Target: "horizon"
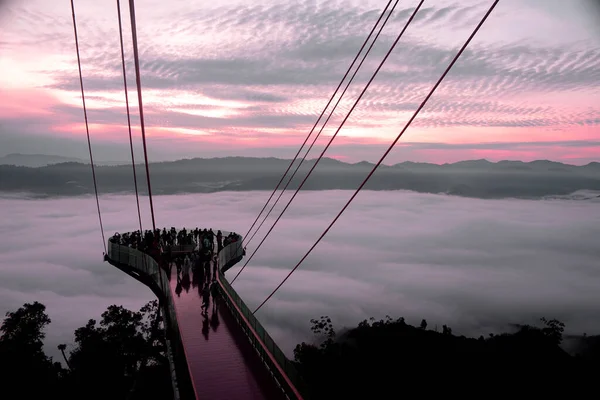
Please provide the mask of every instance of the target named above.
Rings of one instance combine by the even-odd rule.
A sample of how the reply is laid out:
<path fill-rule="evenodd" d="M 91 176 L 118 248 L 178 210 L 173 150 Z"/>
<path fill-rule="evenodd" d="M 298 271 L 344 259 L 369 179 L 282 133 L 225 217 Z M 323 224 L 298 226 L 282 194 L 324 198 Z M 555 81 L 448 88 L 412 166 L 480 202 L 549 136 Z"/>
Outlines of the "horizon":
<path fill-rule="evenodd" d="M 408 163 L 437 165 L 440 166 L 479 161 L 495 164 L 510 162 L 515 162 L 527 164 L 538 162 L 546 162 L 557 163 L 569 166 L 586 166 L 600 163 L 599 161 L 592 161 L 585 163 L 571 163 L 547 159 L 535 159 L 527 161 L 512 159 L 502 159 L 495 161 L 483 158 L 477 159 L 467 159 L 450 162 L 441 163 L 407 160 L 391 164 L 384 162 L 380 165 L 391 166 Z M 149 160 L 149 164 L 175 162 L 187 160 L 214 160 L 230 158 L 253 159 L 274 159 L 284 161 L 290 161 L 294 158 L 284 158 L 272 156 L 257 157 L 247 156 L 232 155 L 228 156 L 208 157 L 184 157 L 175 159 L 161 160 Z M 11 156 L 28 156 L 33 157 L 37 156 L 46 157 L 70 158 L 77 159 L 77 161 L 73 161 L 53 162 L 48 165 L 53 165 L 65 163 L 78 163 L 86 165 L 90 164 L 90 160 L 81 159 L 76 157 L 66 156 L 55 154 L 9 153 L 0 155 L 0 159 Z M 95 165 L 104 166 L 113 166 L 130 165 L 132 160 L 95 160 Z M 367 160 L 353 161 L 346 161 L 331 157 L 323 156 L 323 159 L 337 161 L 344 164 L 353 165 L 362 163 L 366 163 L 374 165 L 375 163 Z M 307 162 L 314 161 L 318 158 L 306 158 Z M 136 161 L 135 165 L 144 165 L 144 162 Z M 116 163 L 113 165 L 99 165 L 100 163 L 104 164 L 111 163 Z M 10 164 L 0 164 L 1 165 L 12 165 Z"/>
<path fill-rule="evenodd" d="M 229 0 L 216 8 L 212 4 L 175 0 L 167 6 L 154 0 L 138 0 L 136 8 L 149 158 L 157 162 L 191 157 L 228 156 L 292 158 L 384 7 L 386 1 L 298 2 Z M 600 69 L 600 37 L 596 21 L 598 10 L 594 1 L 506 0 L 500 3 L 428 104 L 387 159 L 388 165 L 406 161 L 441 164 L 474 159 L 530 161 L 544 159 L 577 165 L 600 160 L 600 107 L 596 100 L 600 89 L 595 84 Z M 0 79 L 0 148 L 9 153 L 63 153 L 82 159 L 87 150 L 70 10 L 67 5 L 58 8 L 39 0 L 28 2 L 5 2 L 0 10 L 3 37 L 0 67 L 5 72 Z M 345 162 L 376 161 L 420 102 L 425 93 L 488 6 L 486 2 L 470 0 L 458 4 L 448 0 L 427 1 L 325 156 Z M 111 161 L 128 159 L 129 148 L 116 10 L 89 0 L 79 0 L 76 8 L 92 146 L 96 158 Z M 399 5 L 311 155 L 320 151 L 416 5 L 415 1 Z M 139 124 L 127 5 L 123 5 L 125 53 L 132 122 L 137 157 L 141 152 Z"/>

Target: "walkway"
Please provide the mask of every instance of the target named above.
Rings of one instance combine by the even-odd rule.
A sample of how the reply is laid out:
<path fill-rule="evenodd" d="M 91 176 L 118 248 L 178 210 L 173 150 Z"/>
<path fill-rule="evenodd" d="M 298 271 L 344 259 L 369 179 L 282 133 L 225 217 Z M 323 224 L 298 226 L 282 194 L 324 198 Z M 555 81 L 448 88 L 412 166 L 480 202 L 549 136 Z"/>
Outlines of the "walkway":
<path fill-rule="evenodd" d="M 198 400 L 210 399 L 208 400 L 284 399 L 285 397 L 258 357 L 245 335 L 231 315 L 226 305 L 218 302 L 216 308 L 212 298 L 206 319 L 201 313 L 201 294 L 202 285 L 197 282 L 191 270 L 189 278 L 182 278 L 178 282 L 176 268 L 172 267 L 170 286 L 175 305 L 175 309 L 181 337 L 185 350 L 188 366 L 196 394 Z"/>

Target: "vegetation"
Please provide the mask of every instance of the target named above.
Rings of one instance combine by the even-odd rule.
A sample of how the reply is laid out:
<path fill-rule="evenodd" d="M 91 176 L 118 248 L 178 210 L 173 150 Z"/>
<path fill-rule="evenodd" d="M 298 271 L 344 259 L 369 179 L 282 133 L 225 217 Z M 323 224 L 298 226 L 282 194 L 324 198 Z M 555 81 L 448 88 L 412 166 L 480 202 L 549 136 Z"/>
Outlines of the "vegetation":
<path fill-rule="evenodd" d="M 356 327 L 338 335 L 330 318 L 325 316 L 311 321 L 317 344 L 301 343 L 294 349 L 295 363 L 305 382 L 311 399 L 354 398 L 393 398 L 405 396 L 447 396 L 456 394 L 466 397 L 521 395 L 526 392 L 539 396 L 566 394 L 572 397 L 592 391 L 596 376 L 600 369 L 600 337 L 583 335 L 573 356 L 561 349 L 565 325 L 558 320 L 541 318 L 540 326 L 518 325 L 516 332 L 482 337 L 477 339 L 454 335 L 450 327 L 443 325 L 441 331 L 428 329 L 427 320 L 422 320 L 418 327 L 407 324 L 403 318 L 363 321 Z M 0 380 L 5 390 L 14 391 L 22 399 L 58 398 L 63 399 L 172 399 L 170 378 L 157 301 L 152 301 L 136 312 L 114 305 L 110 306 L 101 316 L 100 322 L 90 319 L 86 325 L 75 330 L 72 351 L 68 352 L 65 343 L 58 346 L 64 356 L 64 366 L 43 353 L 44 328 L 51 322 L 44 305 L 37 302 L 25 304 L 15 312 L 8 312 L 0 328 Z"/>
<path fill-rule="evenodd" d="M 294 350 L 295 362 L 308 387 L 312 399 L 353 398 L 396 398 L 404 395 L 413 396 L 456 395 L 472 397 L 486 395 L 512 395 L 530 391 L 538 396 L 543 393 L 555 395 L 562 390 L 571 393 L 591 391 L 595 376 L 599 370 L 599 337 L 582 337 L 578 355 L 569 355 L 559 346 L 563 339 L 564 324 L 559 321 L 542 318 L 540 327 L 521 325 L 515 333 L 507 333 L 476 339 L 453 335 L 450 327 L 444 325 L 441 331 L 427 329 L 427 322 L 422 320 L 419 327 L 408 325 L 403 318 L 363 321 L 355 328 L 338 336 L 329 317 L 324 316 L 319 319 L 311 320 L 312 330 L 318 337 L 317 344 L 301 343 Z"/>
<path fill-rule="evenodd" d="M 110 306 L 101 316 L 99 324 L 93 319 L 75 331 L 75 347 L 67 356 L 65 343 L 58 346 L 64 356 L 65 366 L 53 360 L 43 352 L 44 329 L 51 321 L 45 311 L 46 307 L 39 302 L 27 303 L 14 312 L 8 312 L 0 328 L 0 380 L 5 392 L 18 393 L 18 397 L 24 399 L 58 398 L 65 399 L 165 399 L 172 398 L 170 378 L 163 337 L 160 333 L 161 318 L 159 314 L 157 301 L 152 301 L 136 312 L 114 305 Z"/>

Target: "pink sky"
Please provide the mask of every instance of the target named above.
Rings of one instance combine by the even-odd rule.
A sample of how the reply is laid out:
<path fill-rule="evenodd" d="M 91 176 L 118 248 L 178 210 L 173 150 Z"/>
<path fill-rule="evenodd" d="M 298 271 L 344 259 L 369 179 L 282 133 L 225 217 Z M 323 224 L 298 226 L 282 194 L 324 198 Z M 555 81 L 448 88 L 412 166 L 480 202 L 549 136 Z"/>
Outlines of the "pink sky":
<path fill-rule="evenodd" d="M 292 157 L 317 118 L 387 1 L 305 1 L 295 2 L 219 1 L 217 6 L 198 1 L 137 0 L 136 7 L 145 117 L 151 160 L 234 155 Z M 600 17 L 589 0 L 563 2 L 554 0 L 503 0 L 462 58 L 385 163 L 406 161 L 451 162 L 466 159 L 551 159 L 578 165 L 600 159 L 600 31 L 596 26 Z M 0 5 L 0 156 L 13 152 L 54 154 L 88 158 L 69 2 L 12 1 Z M 492 1 L 464 1 L 428 0 L 326 155 L 346 161 L 376 160 L 403 126 Z M 98 160 L 126 160 L 129 151 L 115 1 L 77 0 L 76 4 L 84 83 L 94 150 Z M 355 81 L 324 131 L 321 147 L 335 130 L 418 1 L 402 0 Z M 131 105 L 137 153 L 141 149 L 128 6 L 125 0 L 122 9 Z M 318 156 L 317 148 L 308 157 Z"/>

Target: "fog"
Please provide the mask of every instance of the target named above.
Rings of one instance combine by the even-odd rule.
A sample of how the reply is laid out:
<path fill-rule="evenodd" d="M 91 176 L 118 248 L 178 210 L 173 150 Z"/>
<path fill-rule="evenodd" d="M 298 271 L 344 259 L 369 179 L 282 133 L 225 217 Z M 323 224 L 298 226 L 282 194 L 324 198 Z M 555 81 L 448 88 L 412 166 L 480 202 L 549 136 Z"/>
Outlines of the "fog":
<path fill-rule="evenodd" d="M 557 318 L 566 323 L 568 333 L 600 333 L 600 246 L 600 199 L 574 200 L 485 200 L 397 191 L 363 192 L 306 261 L 257 315 L 288 356 L 299 341 L 312 340 L 309 319 L 329 314 L 337 328 L 353 326 L 368 317 L 403 316 L 414 325 L 426 318 L 431 329 L 447 324 L 457 333 L 476 336 L 507 329 L 514 323 L 535 323 L 540 317 Z M 137 309 L 154 297 L 149 289 L 102 260 L 103 248 L 93 196 L 44 200 L 23 199 L 11 194 L 0 199 L 0 314 L 14 310 L 26 302 L 43 302 L 52 321 L 47 330 L 46 351 L 56 357 L 58 342 L 72 344 L 74 330 L 102 313 L 111 303 Z M 301 193 L 234 285 L 251 309 L 257 306 L 295 265 L 349 197 L 351 191 L 316 191 Z M 211 227 L 245 234 L 270 193 L 266 192 L 224 192 L 209 194 L 158 196 L 154 198 L 157 226 Z M 106 236 L 138 228 L 134 196 L 110 195 L 100 199 Z M 141 198 L 145 228 L 151 226 L 147 196 Z M 249 256 L 262 238 L 260 234 L 247 246 Z M 243 263 L 226 272 L 230 280 Z"/>

